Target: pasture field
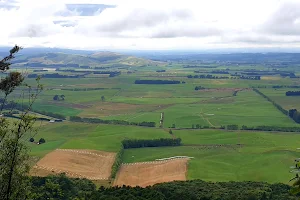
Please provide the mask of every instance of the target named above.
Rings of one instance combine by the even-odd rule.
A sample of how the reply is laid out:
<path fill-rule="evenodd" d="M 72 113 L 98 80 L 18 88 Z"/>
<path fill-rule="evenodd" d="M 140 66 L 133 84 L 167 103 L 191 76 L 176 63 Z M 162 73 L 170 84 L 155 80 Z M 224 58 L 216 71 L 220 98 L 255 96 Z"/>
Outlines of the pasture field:
<path fill-rule="evenodd" d="M 122 67 L 113 67 L 106 70 L 121 71 L 121 75 L 114 77 L 101 74 L 88 74 L 81 78 L 46 78 L 41 80 L 46 89 L 40 94 L 34 106 L 36 110 L 45 111 L 64 115 L 68 119 L 60 123 L 52 123 L 42 122 L 35 139 L 45 138 L 46 143 L 41 145 L 30 143 L 31 151 L 29 155 L 40 158 L 34 173 L 45 175 L 49 172 L 49 167 L 55 169 L 53 173 L 64 171 L 79 175 L 83 177 L 92 176 L 100 177 L 99 172 L 86 166 L 80 166 L 83 162 L 92 163 L 93 158 L 100 167 L 102 161 L 91 157 L 81 156 L 71 159 L 73 154 L 69 152 L 62 152 L 56 149 L 64 149 L 78 151 L 97 151 L 118 153 L 123 139 L 140 139 L 181 138 L 183 145 L 178 147 L 163 147 L 132 149 L 125 149 L 123 157 L 123 163 L 139 163 L 135 165 L 122 165 L 114 184 L 119 185 L 125 184 L 145 186 L 166 181 L 200 179 L 207 181 L 264 181 L 272 183 L 278 182 L 287 183 L 290 177 L 289 168 L 295 158 L 299 157 L 296 149 L 300 147 L 300 133 L 294 133 L 220 130 L 221 126 L 233 125 L 253 127 L 260 126 L 299 127 L 300 125 L 284 115 L 271 103 L 251 89 L 255 87 L 286 109 L 295 108 L 300 110 L 299 97 L 286 97 L 285 92 L 293 89 L 270 89 L 275 85 L 299 85 L 299 78 L 291 78 L 278 75 L 262 75 L 260 80 L 251 80 L 237 79 L 234 73 L 243 73 L 251 70 L 266 71 L 266 65 L 250 65 L 244 64 L 231 66 L 214 63 L 193 68 L 183 68 L 187 65 L 196 65 L 192 61 L 184 63 L 158 63 L 149 61 L 135 60 L 129 57 L 121 61 Z M 155 122 L 157 126 L 152 128 L 146 127 L 84 123 L 77 123 L 69 121 L 71 116 L 109 120 L 122 120 L 130 122 Z M 171 165 L 163 164 L 143 164 L 137 162 L 151 162 L 157 159 L 173 156 L 189 156 L 194 158 L 184 163 Z M 187 78 L 188 75 L 210 74 L 213 70 L 229 71 L 232 76 L 228 79 L 217 78 L 213 79 Z M 180 84 L 153 85 L 147 84 L 135 84 L 135 80 L 149 80 L 171 80 L 180 81 Z M 78 75 L 78 72 L 56 72 L 51 72 L 63 75 Z M 160 113 L 164 113 L 163 127 L 159 129 Z M 65 100 L 52 100 L 55 95 L 65 95 Z M 34 85 L 34 78 L 27 78 L 26 83 Z M 229 74 L 213 73 L 216 77 L 229 76 Z M 92 175 L 83 173 L 82 169 L 97 173 Z M 61 156 L 65 161 L 58 165 L 57 158 Z M 175 125 L 173 135 L 169 134 L 169 128 Z M 68 169 L 67 165 L 75 165 L 73 171 Z M 191 129 L 199 124 L 203 129 Z M 195 90 L 196 85 L 205 88 L 200 90 Z M 105 63 L 100 67 L 109 67 L 109 63 Z M 155 71 L 163 69 L 167 72 L 161 73 Z M 105 178 L 109 178 L 107 170 Z M 21 94 L 16 92 L 15 97 Z M 34 135 L 29 134 L 28 139 Z M 83 69 L 73 68 L 78 71 Z"/>
<path fill-rule="evenodd" d="M 163 77 L 167 79 L 185 81 L 185 84 L 165 85 L 135 85 L 133 80 L 142 78 L 124 74 L 118 77 L 112 78 L 85 78 L 76 80 L 65 79 L 54 82 L 52 78 L 43 80 L 48 89 L 42 92 L 34 108 L 39 110 L 62 114 L 68 116 L 92 117 L 113 120 L 124 120 L 132 122 L 152 121 L 159 125 L 160 113 L 164 112 L 166 117 L 164 124 L 165 128 L 171 127 L 174 123 L 178 128 L 191 128 L 194 123 L 203 126 L 218 127 L 233 124 L 251 126 L 257 126 L 264 125 L 269 126 L 281 124 L 279 126 L 299 126 L 282 114 L 270 103 L 248 88 L 261 85 L 272 85 L 275 80 L 269 79 L 257 81 L 249 80 L 227 80 L 189 79 L 185 77 Z M 53 95 L 65 95 L 65 101 L 53 101 Z M 236 88 L 244 89 L 248 90 L 240 91 L 234 97 L 233 93 Z M 208 89 L 195 91 L 194 89 L 197 85 Z M 155 77 L 150 79 L 161 79 L 157 74 L 147 71 Z M 92 88 L 101 88 L 98 90 L 87 90 Z M 294 106 L 297 102 L 296 98 L 293 99 Z M 105 101 L 100 100 L 103 95 L 105 97 Z M 81 89 L 77 92 L 75 89 Z M 138 73 L 133 75 L 138 76 Z"/>
<path fill-rule="evenodd" d="M 292 176 L 289 172 L 289 168 L 292 164 L 295 157 L 299 157 L 296 148 L 300 147 L 300 135 L 297 133 L 279 133 L 243 131 L 205 130 L 173 130 L 174 135 L 182 139 L 183 146 L 177 147 L 144 148 L 140 149 L 129 149 L 125 150 L 123 158 L 123 163 L 131 163 L 153 161 L 157 159 L 175 156 L 186 156 L 195 157 L 188 162 L 187 179 L 200 179 L 210 181 L 241 181 L 246 180 L 274 182 L 282 182 L 287 183 L 289 177 Z M 66 123 L 49 124 L 42 126 L 36 138 L 42 137 L 46 139 L 46 143 L 42 145 L 38 145 L 32 144 L 31 156 L 36 156 L 41 158 L 56 149 L 91 149 L 109 152 L 117 152 L 120 147 L 120 143 L 124 138 L 139 139 L 165 138 L 171 137 L 167 130 L 155 128 L 149 128 L 129 126 L 103 125 L 98 125 L 66 122 Z"/>
<path fill-rule="evenodd" d="M 212 130 L 181 130 L 179 131 L 173 131 L 176 136 L 182 138 L 183 146 L 177 147 L 152 148 L 134 149 L 126 150 L 123 158 L 125 163 L 129 163 L 153 161 L 157 159 L 175 156 L 189 156 L 194 158 L 189 160 L 187 178 L 190 179 L 200 179 L 208 181 L 246 181 L 244 180 L 259 181 L 263 180 L 271 183 L 279 182 L 288 183 L 288 177 L 293 176 L 288 172 L 293 160 L 298 154 L 296 148 L 300 146 L 299 138 L 300 134 L 280 133 L 250 132 L 245 131 L 231 132 Z M 241 146 L 236 144 L 241 142 Z"/>
<path fill-rule="evenodd" d="M 31 144 L 31 155 L 34 156 L 42 157 L 48 153 L 56 149 L 90 149 L 103 151 L 114 152 L 118 151 L 120 147 L 121 141 L 127 138 L 146 139 L 162 138 L 166 138 L 171 137 L 168 132 L 161 129 L 130 126 L 104 125 L 88 124 L 80 123 L 64 122 L 62 123 L 46 124 L 40 127 L 38 135 L 34 138 L 44 138 L 48 141 L 42 145 Z"/>
<path fill-rule="evenodd" d="M 300 89 L 295 88 L 284 88 L 274 89 L 269 88 L 267 89 L 261 89 L 259 90 L 265 94 L 265 95 L 269 97 L 284 108 L 285 109 L 287 110 L 294 109 L 300 110 L 300 96 L 286 96 L 286 92 L 289 91 L 299 91 Z"/>

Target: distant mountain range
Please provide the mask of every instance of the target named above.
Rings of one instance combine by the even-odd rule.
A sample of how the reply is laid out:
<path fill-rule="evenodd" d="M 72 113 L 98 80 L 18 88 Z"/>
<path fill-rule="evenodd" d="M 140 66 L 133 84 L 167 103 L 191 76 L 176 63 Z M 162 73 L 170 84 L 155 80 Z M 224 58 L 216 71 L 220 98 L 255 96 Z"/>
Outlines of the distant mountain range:
<path fill-rule="evenodd" d="M 154 65 L 161 64 L 161 62 L 155 61 L 150 60 L 146 58 L 141 58 L 124 54 L 106 51 L 97 52 L 95 51 L 67 50 L 69 49 L 44 48 L 26 48 L 21 51 L 17 54 L 16 58 L 12 63 L 19 65 L 34 66 L 43 65 L 59 65 L 76 64 L 82 66 L 114 65 L 113 64 L 132 66 L 141 66 Z M 10 48 L 4 47 L 0 49 L 0 57 L 7 56 Z"/>
<path fill-rule="evenodd" d="M 244 49 L 240 49 L 240 53 L 236 48 L 235 53 L 232 48 L 225 53 L 224 52 L 215 50 L 214 52 L 200 51 L 176 51 L 178 50 L 170 51 L 135 51 L 119 50 L 115 52 L 103 51 L 90 51 L 53 48 L 24 48 L 18 55 L 14 61 L 14 63 L 23 64 L 27 64 L 27 66 L 33 63 L 36 64 L 50 65 L 57 64 L 73 64 L 94 66 L 99 65 L 107 65 L 118 64 L 130 66 L 142 66 L 164 64 L 163 62 L 176 61 L 187 62 L 191 61 L 198 62 L 217 62 L 240 63 L 250 63 L 254 64 L 261 63 L 277 63 L 281 62 L 293 64 L 297 64 L 300 63 L 300 53 L 290 51 L 290 53 L 282 52 L 277 52 L 273 49 L 274 52 L 265 50 L 265 52 L 255 53 L 255 49 L 247 50 L 251 52 L 241 51 Z M 6 47 L 0 47 L 0 58 L 8 54 L 10 48 Z"/>

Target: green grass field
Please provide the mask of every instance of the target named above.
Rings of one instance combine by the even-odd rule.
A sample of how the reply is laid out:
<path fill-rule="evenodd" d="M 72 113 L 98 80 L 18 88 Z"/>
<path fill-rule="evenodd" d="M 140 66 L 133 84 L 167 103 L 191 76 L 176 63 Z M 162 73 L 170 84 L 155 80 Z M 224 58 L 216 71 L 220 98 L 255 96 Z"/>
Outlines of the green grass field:
<path fill-rule="evenodd" d="M 262 92 L 273 100 L 287 110 L 291 109 L 295 109 L 300 110 L 300 106 L 299 101 L 300 103 L 300 97 L 298 96 L 286 96 L 285 92 L 286 93 L 288 91 L 299 91 L 299 89 L 287 88 L 282 88 L 280 89 L 260 89 L 261 91 Z"/>
<path fill-rule="evenodd" d="M 132 68 L 116 68 L 112 69 L 123 71 L 121 75 L 113 78 L 97 75 L 88 75 L 84 78 L 50 79 L 41 79 L 46 89 L 42 92 L 33 108 L 39 110 L 62 114 L 66 116 L 95 117 L 95 118 L 125 120 L 131 122 L 156 122 L 158 128 L 161 112 L 165 114 L 164 129 L 129 126 L 78 123 L 67 121 L 60 123 L 44 123 L 40 126 L 38 134 L 34 139 L 45 138 L 47 143 L 40 145 L 30 144 L 32 156 L 42 157 L 46 154 L 58 148 L 77 149 L 92 149 L 113 152 L 118 152 L 122 140 L 127 138 L 140 139 L 169 138 L 168 129 L 174 124 L 183 130 L 173 130 L 174 136 L 182 138 L 183 146 L 177 147 L 130 149 L 124 152 L 124 162 L 152 161 L 159 158 L 181 155 L 195 157 L 189 161 L 187 179 L 202 179 L 208 181 L 241 181 L 248 180 L 287 183 L 290 177 L 289 168 L 295 158 L 299 157 L 296 148 L 300 147 L 300 133 L 279 133 L 247 131 L 230 131 L 214 129 L 191 130 L 192 125 L 198 125 L 218 128 L 225 125 L 268 126 L 295 127 L 299 125 L 276 109 L 272 104 L 249 88 L 261 86 L 265 86 L 269 88 L 260 90 L 286 109 L 293 108 L 300 110 L 299 97 L 286 97 L 285 92 L 290 89 L 270 89 L 274 85 L 298 85 L 300 80 L 273 76 L 264 76 L 260 81 L 232 79 L 188 79 L 187 75 L 195 75 L 194 70 L 201 70 L 208 74 L 211 70 L 226 70 L 228 66 L 213 64 L 209 65 L 216 68 L 183 68 L 184 64 L 180 63 L 155 65 L 137 66 L 133 62 L 144 64 L 140 60 L 132 61 L 132 57 L 121 62 L 132 64 Z M 184 80 L 185 84 L 165 85 L 137 85 L 133 83 L 138 79 Z M 265 66 L 240 65 L 229 67 L 232 73 L 251 69 L 264 70 Z M 65 95 L 65 101 L 53 101 L 53 95 Z M 208 90 L 195 91 L 195 86 L 202 86 Z M 239 91 L 235 96 L 233 91 L 237 88 L 250 90 Z M 166 73 L 156 73 L 160 69 L 166 69 Z M 28 83 L 34 85 L 34 79 L 27 79 Z M 101 102 L 101 96 L 105 96 L 105 101 Z M 92 88 L 98 88 L 98 90 L 86 91 Z M 235 144 L 242 143 L 241 149 Z M 214 147 L 221 144 L 227 146 L 219 147 Z M 82 91 L 74 91 L 78 88 Z M 134 73 L 126 73 L 130 71 Z"/>
<path fill-rule="evenodd" d="M 248 180 L 255 181 L 280 182 L 287 183 L 290 177 L 289 168 L 292 164 L 294 159 L 297 155 L 296 148 L 300 146 L 300 134 L 252 132 L 231 132 L 211 130 L 202 130 L 200 131 L 174 131 L 175 135 L 182 138 L 184 146 L 178 147 L 155 148 L 133 149 L 126 150 L 124 156 L 124 162 L 129 162 L 152 161 L 159 158 L 164 158 L 174 156 L 190 156 L 194 158 L 189 161 L 188 172 L 188 179 L 200 179 L 208 181 L 243 181 Z M 204 149 L 202 145 L 225 144 L 234 146 L 240 141 L 244 146 L 240 148 L 217 147 L 210 147 L 210 149 Z"/>

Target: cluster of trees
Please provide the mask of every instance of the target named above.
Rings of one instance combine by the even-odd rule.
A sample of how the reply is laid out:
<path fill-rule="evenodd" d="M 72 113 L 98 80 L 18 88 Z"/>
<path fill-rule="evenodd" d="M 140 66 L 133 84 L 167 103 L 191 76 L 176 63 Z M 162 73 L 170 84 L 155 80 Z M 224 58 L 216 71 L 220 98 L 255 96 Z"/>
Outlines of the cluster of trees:
<path fill-rule="evenodd" d="M 107 124 L 124 125 L 142 126 L 149 127 L 155 127 L 156 125 L 156 123 L 154 122 L 130 122 L 122 120 L 105 120 L 97 118 L 83 118 L 76 116 L 71 116 L 70 119 L 70 121 L 77 122 L 92 123 Z"/>
<path fill-rule="evenodd" d="M 195 89 L 196 91 L 205 89 L 205 87 L 200 86 L 196 86 Z"/>
<path fill-rule="evenodd" d="M 202 126 L 199 124 L 195 124 L 197 125 L 192 124 L 192 129 L 207 129 L 211 127 L 208 126 Z"/>
<path fill-rule="evenodd" d="M 289 77 L 292 78 L 300 78 L 294 74 L 296 73 L 290 73 Z"/>
<path fill-rule="evenodd" d="M 180 81 L 172 80 L 137 80 L 136 79 L 135 84 L 178 84 L 182 83 Z"/>
<path fill-rule="evenodd" d="M 173 138 L 162 138 L 158 139 L 147 140 L 137 139 L 126 139 L 122 141 L 122 146 L 123 144 L 124 149 L 135 148 L 153 147 L 171 146 L 180 146 L 181 144 L 181 138 L 171 139 Z"/>
<path fill-rule="evenodd" d="M 283 114 L 288 115 L 288 111 L 283 108 L 278 104 L 270 98 L 258 90 L 259 89 L 253 88 L 253 92 L 254 91 L 266 99 L 274 105 L 277 109 L 283 113 Z"/>
<path fill-rule="evenodd" d="M 240 76 L 240 79 L 251 80 L 261 80 L 261 76 L 242 76 L 244 75 Z"/>
<path fill-rule="evenodd" d="M 229 74 L 229 72 L 225 70 L 214 70 L 208 73 L 212 74 Z M 196 73 L 207 73 L 205 71 L 201 71 L 197 70 L 199 71 L 193 71 Z"/>
<path fill-rule="evenodd" d="M 96 71 L 92 73 L 97 74 L 109 74 L 109 77 L 113 77 L 121 75 L 121 72 L 119 71 Z"/>
<path fill-rule="evenodd" d="M 45 74 L 41 75 L 35 74 L 30 74 L 29 73 L 28 78 L 36 78 L 40 76 L 42 78 L 81 78 L 84 76 L 82 75 L 62 75 L 58 73 L 54 73 L 52 74 Z"/>
<path fill-rule="evenodd" d="M 287 91 L 286 94 L 286 96 L 300 96 L 300 91 Z"/>
<path fill-rule="evenodd" d="M 284 85 L 275 85 L 271 87 L 274 88 L 300 88 L 300 86 L 294 85 L 290 86 Z"/>
<path fill-rule="evenodd" d="M 166 72 L 166 70 L 159 70 L 155 71 L 161 73 L 162 72 Z"/>
<path fill-rule="evenodd" d="M 297 123 L 300 123 L 300 112 L 297 111 L 297 109 L 290 109 L 288 113 L 291 118 Z"/>
<path fill-rule="evenodd" d="M 239 126 L 237 125 L 227 125 L 226 128 L 228 130 L 239 130 Z"/>
<path fill-rule="evenodd" d="M 48 72 L 48 70 L 33 70 L 33 72 Z"/>
<path fill-rule="evenodd" d="M 191 75 L 188 75 L 187 78 L 193 78 L 208 79 L 229 79 L 229 76 L 214 76 L 210 74 L 206 74 L 208 75 L 193 75 L 195 76 Z"/>
<path fill-rule="evenodd" d="M 114 77 L 119 75 L 122 73 L 119 71 L 95 71 L 87 70 L 83 71 L 83 70 L 65 69 L 56 69 L 56 71 L 66 72 L 77 73 L 81 73 L 81 75 L 75 75 L 71 76 L 71 78 L 74 77 L 80 77 L 78 76 L 84 77 L 82 76 L 88 75 L 93 73 L 94 74 L 102 74 L 109 75 L 109 77 Z M 30 74 L 29 78 L 34 78 L 35 75 Z M 43 77 L 47 78 L 51 78 L 53 77 L 49 77 L 47 74 L 44 76 Z M 57 76 L 55 77 L 52 78 L 62 78 L 64 77 Z M 69 79 L 69 76 L 68 77 Z"/>
<path fill-rule="evenodd" d="M 94 69 L 104 70 L 105 69 L 109 69 L 111 67 L 94 67 Z"/>
<path fill-rule="evenodd" d="M 124 148 L 122 144 L 121 144 L 120 148 L 116 155 L 114 163 L 112 167 L 111 176 L 111 178 L 115 178 L 120 167 L 121 167 L 123 159 Z"/>
<path fill-rule="evenodd" d="M 40 144 L 44 144 L 46 142 L 44 138 L 40 138 L 38 142 Z M 35 141 L 34 138 L 30 138 L 29 140 L 30 142 L 34 142 Z"/>
<path fill-rule="evenodd" d="M 186 66 L 182 67 L 184 68 L 217 68 L 218 66 L 202 65 L 188 65 Z"/>
<path fill-rule="evenodd" d="M 55 95 L 53 98 L 54 101 L 64 101 L 65 99 L 65 95 Z"/>
<path fill-rule="evenodd" d="M 62 174 L 58 176 L 40 177 L 32 177 L 30 180 L 30 186 L 28 194 L 28 199 L 44 200 L 45 199 L 78 199 L 101 200 L 105 200 L 109 199 L 114 200 L 162 200 L 183 200 L 215 200 L 219 199 L 226 200 L 290 200 L 297 200 L 298 197 L 290 193 L 291 186 L 279 183 L 275 184 L 271 184 L 263 182 L 251 182 L 247 181 L 243 182 L 206 182 L 201 180 L 179 181 L 158 184 L 144 188 L 140 187 L 131 187 L 127 186 L 117 187 L 99 187 L 98 189 L 92 181 L 85 179 L 71 179 Z"/>
<path fill-rule="evenodd" d="M 89 91 L 100 90 L 104 90 L 108 88 L 63 88 L 60 90 L 73 91 Z M 115 88 L 110 88 L 113 89 Z"/>

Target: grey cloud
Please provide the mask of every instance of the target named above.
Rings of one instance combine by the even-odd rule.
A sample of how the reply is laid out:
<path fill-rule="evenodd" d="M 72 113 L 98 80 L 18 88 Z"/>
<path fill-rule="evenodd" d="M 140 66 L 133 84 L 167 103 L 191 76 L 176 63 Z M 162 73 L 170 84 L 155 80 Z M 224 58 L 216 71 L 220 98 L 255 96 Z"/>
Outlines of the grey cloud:
<path fill-rule="evenodd" d="M 300 2 L 291 2 L 283 4 L 274 14 L 273 12 L 273 14 L 269 20 L 268 20 L 260 27 L 260 31 L 261 31 L 272 34 L 281 35 L 300 35 Z"/>
<path fill-rule="evenodd" d="M 300 37 L 296 36 L 291 36 L 271 35 L 266 35 L 251 33 L 239 33 L 241 34 L 231 36 L 229 37 L 223 37 L 221 41 L 221 43 L 241 43 L 259 45 L 265 45 L 284 44 L 295 44 L 300 42 Z M 283 38 L 284 36 L 284 40 Z"/>
<path fill-rule="evenodd" d="M 49 35 L 54 34 L 59 32 L 59 29 L 53 24 L 28 24 L 28 25 L 21 27 L 15 32 L 11 35 L 14 37 L 44 37 Z"/>
<path fill-rule="evenodd" d="M 175 10 L 171 12 L 167 12 L 156 10 L 139 9 L 135 9 L 126 16 L 115 20 L 108 23 L 98 25 L 97 30 L 100 32 L 112 32 L 112 33 L 131 30 L 135 30 L 136 29 L 145 27 L 146 28 L 150 28 L 163 23 L 167 23 L 168 21 L 175 20 L 183 20 L 191 18 L 192 16 L 188 10 Z"/>
<path fill-rule="evenodd" d="M 167 38 L 186 37 L 206 37 L 219 35 L 223 32 L 222 31 L 216 28 L 207 27 L 203 26 L 204 27 L 199 26 L 201 27 L 186 27 L 180 28 L 182 27 L 173 28 L 169 28 L 167 27 L 158 31 L 153 33 L 151 36 L 153 38 Z"/>
<path fill-rule="evenodd" d="M 77 22 L 75 21 L 59 20 L 52 21 L 54 22 L 52 23 L 57 24 L 63 27 L 75 27 L 77 24 Z"/>

